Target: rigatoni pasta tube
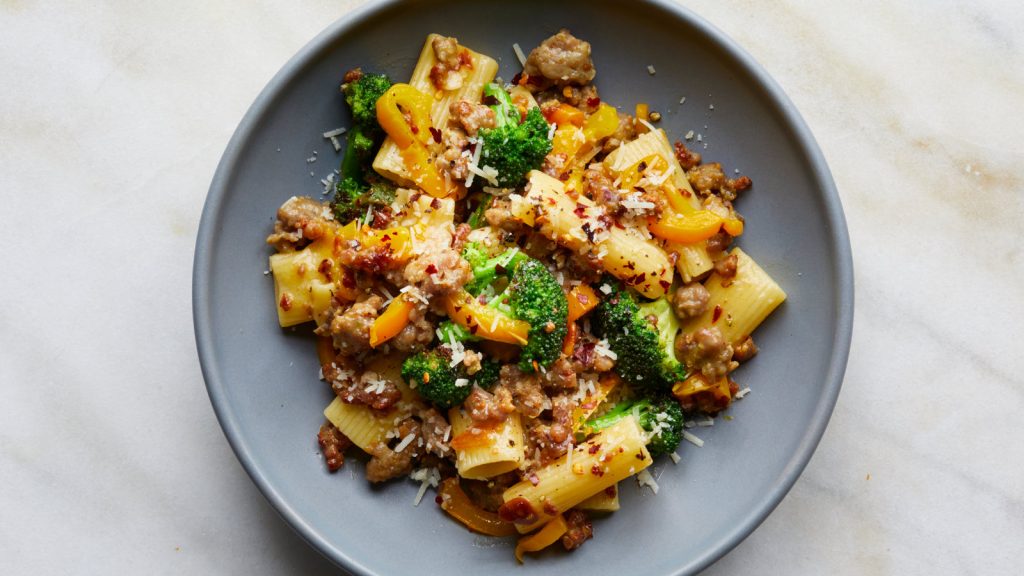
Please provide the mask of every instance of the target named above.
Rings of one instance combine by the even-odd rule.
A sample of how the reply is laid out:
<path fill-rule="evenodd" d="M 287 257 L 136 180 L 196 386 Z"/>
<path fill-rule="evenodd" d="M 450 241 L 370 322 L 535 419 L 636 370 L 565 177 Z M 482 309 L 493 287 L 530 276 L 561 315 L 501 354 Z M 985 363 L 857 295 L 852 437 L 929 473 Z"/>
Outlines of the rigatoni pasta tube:
<path fill-rule="evenodd" d="M 431 78 L 431 70 L 438 62 L 433 47 L 434 38 L 440 38 L 440 34 L 430 34 L 427 38 L 408 84 L 431 97 L 432 103 L 430 115 L 431 123 L 436 129 L 443 129 L 449 119 L 451 103 L 464 99 L 473 102 L 480 102 L 484 85 L 493 80 L 498 69 L 498 64 L 494 59 L 467 49 L 471 65 L 464 73 L 463 83 L 459 88 L 447 91 L 436 87 Z M 410 186 L 412 182 L 401 153 L 401 149 L 389 137 L 383 143 L 373 163 L 374 170 L 391 180 Z"/>
<path fill-rule="evenodd" d="M 586 232 L 597 227 L 588 213 L 598 210 L 592 200 L 582 196 L 575 199 L 566 194 L 562 182 L 542 172 L 534 170 L 529 173 L 529 190 L 525 199 L 534 208 L 535 226 L 542 234 L 561 245 L 578 252 L 590 252 L 598 256 L 604 269 L 649 298 L 657 298 L 663 295 L 671 284 L 674 272 L 667 254 L 653 242 L 642 237 L 637 232 L 613 226 L 601 237 L 595 233 L 592 242 Z M 512 212 L 516 211 L 516 201 L 513 200 Z"/>
<path fill-rule="evenodd" d="M 648 467 L 653 462 L 645 446 L 645 434 L 633 417 L 628 416 L 573 449 L 571 466 L 566 455 L 536 472 L 536 483 L 527 479 L 509 488 L 503 495 L 504 503 L 499 512 L 505 520 L 514 521 L 520 533 L 530 532 L 565 511 L 622 480 Z"/>
<path fill-rule="evenodd" d="M 452 428 L 452 445 L 456 453 L 456 466 L 461 477 L 482 480 L 517 469 L 523 463 L 525 446 L 519 413 L 513 413 L 503 422 L 492 428 L 476 428 L 472 419 L 459 408 L 454 408 L 449 411 L 449 417 Z"/>
<path fill-rule="evenodd" d="M 705 313 L 685 323 L 682 328 L 685 333 L 692 333 L 699 329 L 717 326 L 725 339 L 733 345 L 737 345 L 753 332 L 770 313 L 786 299 L 786 294 L 776 282 L 741 249 L 735 247 L 730 254 L 737 256 L 736 276 L 730 279 L 723 278 L 717 273 L 711 275 L 704 284 L 711 296 Z"/>
<path fill-rule="evenodd" d="M 607 156 L 604 163 L 614 173 L 623 172 L 641 160 L 652 155 L 659 155 L 667 161 L 672 171 L 668 180 L 679 190 L 683 192 L 694 209 L 702 209 L 701 202 L 693 190 L 675 154 L 673 148 L 662 128 L 644 134 L 634 140 L 619 147 Z M 707 251 L 705 240 L 692 244 L 667 243 L 666 248 L 678 254 L 676 266 L 685 284 L 711 270 L 713 266 L 713 262 Z"/>
<path fill-rule="evenodd" d="M 273 276 L 279 323 L 282 327 L 292 326 L 316 319 L 330 307 L 335 289 L 335 281 L 340 278 L 342 272 L 333 253 L 334 243 L 334 233 L 329 233 L 301 250 L 275 254 L 269 257 L 269 268 Z"/>
<path fill-rule="evenodd" d="M 388 430 L 393 427 L 393 418 L 374 411 L 366 405 L 348 404 L 336 397 L 324 411 L 324 415 L 331 423 L 357 446 L 365 452 L 369 452 L 372 446 L 386 441 L 386 435 Z"/>

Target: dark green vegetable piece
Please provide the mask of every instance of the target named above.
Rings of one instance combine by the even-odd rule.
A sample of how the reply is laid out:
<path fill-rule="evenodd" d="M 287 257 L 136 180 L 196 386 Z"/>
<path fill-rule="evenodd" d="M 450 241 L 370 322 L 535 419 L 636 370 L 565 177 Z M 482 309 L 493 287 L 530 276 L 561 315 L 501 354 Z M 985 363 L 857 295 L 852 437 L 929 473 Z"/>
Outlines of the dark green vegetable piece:
<path fill-rule="evenodd" d="M 420 352 L 409 357 L 403 363 L 401 372 L 403 380 L 414 385 L 421 397 L 441 409 L 448 409 L 462 404 L 468 396 L 474 384 L 486 389 L 491 388 L 498 380 L 501 366 L 498 362 L 486 359 L 482 361 L 480 370 L 472 375 L 466 374 L 463 363 L 452 368 L 448 349 L 439 347 L 438 349 Z"/>
<path fill-rule="evenodd" d="M 345 222 L 364 214 L 369 205 L 382 205 L 380 191 L 375 192 L 374 187 L 390 187 L 392 196 L 395 188 L 380 177 L 367 177 L 373 170 L 369 167 L 373 155 L 383 138 L 383 131 L 376 118 L 376 102 L 393 84 L 384 74 L 362 73 L 357 79 L 342 85 L 342 91 L 352 114 L 353 123 L 347 133 L 347 144 L 340 170 L 340 179 L 335 186 L 335 195 L 332 206 L 339 221 Z"/>
<path fill-rule="evenodd" d="M 490 257 L 487 251 L 477 243 L 471 242 L 465 245 L 462 252 L 462 257 L 469 262 L 472 268 L 473 277 L 464 287 L 470 294 L 479 295 L 488 285 L 492 285 L 499 276 L 507 273 L 529 258 L 517 248 L 511 248 L 496 256 Z"/>
<path fill-rule="evenodd" d="M 512 316 L 530 324 L 527 343 L 522 350 L 519 365 L 523 371 L 530 372 L 535 369 L 534 362 L 544 367 L 549 366 L 559 357 L 567 331 L 568 302 L 561 286 L 544 264 L 530 257 L 515 267 L 512 273 L 509 285 L 506 291 Z"/>
<path fill-rule="evenodd" d="M 628 415 L 632 414 L 636 416 L 641 427 L 649 433 L 647 447 L 653 458 L 673 452 L 677 449 L 682 437 L 684 425 L 684 414 L 679 404 L 675 399 L 663 397 L 653 398 L 649 397 L 644 399 L 621 402 L 610 411 L 599 417 L 587 422 L 587 427 L 596 432 L 609 427 Z"/>
<path fill-rule="evenodd" d="M 451 367 L 449 357 L 436 350 L 430 350 L 415 354 L 407 358 L 403 363 L 401 372 L 403 380 L 415 386 L 416 391 L 425 399 L 439 408 L 446 409 L 459 405 L 464 401 L 471 391 L 471 386 L 466 383 L 459 382 L 462 386 L 456 385 L 460 375 L 457 370 Z"/>
<path fill-rule="evenodd" d="M 479 136 L 483 147 L 478 165 L 482 168 L 488 166 L 497 170 L 498 186 L 504 188 L 518 187 L 525 182 L 525 176 L 528 172 L 541 166 L 545 157 L 551 150 L 552 144 L 548 137 L 550 127 L 538 108 L 531 108 L 520 122 L 520 113 L 503 88 L 497 84 L 491 83 L 484 87 L 484 95 L 497 99 L 497 104 L 491 107 L 496 113 L 497 125 L 493 128 L 480 129 Z"/>
<path fill-rule="evenodd" d="M 666 297 L 639 305 L 626 289 L 616 288 L 597 308 L 593 317 L 595 332 L 607 340 L 610 348 L 616 355 L 615 369 L 624 380 L 635 388 L 650 391 L 668 391 L 674 383 L 686 379 L 686 369 L 675 357 L 674 342 L 679 330 L 679 324 Z M 654 325 L 649 319 L 655 320 Z"/>

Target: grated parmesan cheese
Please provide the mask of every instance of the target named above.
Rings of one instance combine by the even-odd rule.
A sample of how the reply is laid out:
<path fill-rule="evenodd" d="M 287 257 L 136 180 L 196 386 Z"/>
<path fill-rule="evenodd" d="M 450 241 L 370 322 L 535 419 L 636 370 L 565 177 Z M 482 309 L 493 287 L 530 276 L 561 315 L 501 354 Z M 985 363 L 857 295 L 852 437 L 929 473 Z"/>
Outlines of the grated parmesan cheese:
<path fill-rule="evenodd" d="M 524 67 L 527 59 L 524 53 L 518 43 L 513 43 L 512 46 L 514 52 L 522 67 Z"/>
<path fill-rule="evenodd" d="M 653 493 L 657 494 L 659 490 L 659 486 L 646 468 L 636 475 L 637 482 L 640 487 L 646 486 L 650 487 Z"/>
<path fill-rule="evenodd" d="M 684 429 L 682 434 L 684 439 L 698 447 L 703 447 L 704 441 L 695 435 L 689 432 Z"/>
<path fill-rule="evenodd" d="M 675 452 L 673 452 L 669 454 L 669 456 L 675 464 L 677 464 L 681 461 L 681 457 Z"/>
<path fill-rule="evenodd" d="M 477 166 L 482 152 L 482 143 L 476 145 L 473 153 L 467 166 L 470 172 L 470 174 L 465 181 L 465 185 L 467 189 L 472 186 L 473 180 L 479 169 Z"/>
<path fill-rule="evenodd" d="M 746 387 L 736 393 L 735 398 L 737 399 L 741 399 L 751 392 L 751 389 L 748 387 Z"/>
<path fill-rule="evenodd" d="M 647 68 L 648 74 L 652 76 L 656 74 L 656 71 L 654 66 L 652 65 L 648 65 Z"/>
<path fill-rule="evenodd" d="M 403 439 L 396 447 L 394 451 L 396 453 L 400 453 L 407 447 L 412 443 L 415 438 L 415 435 L 410 433 L 405 437 Z"/>

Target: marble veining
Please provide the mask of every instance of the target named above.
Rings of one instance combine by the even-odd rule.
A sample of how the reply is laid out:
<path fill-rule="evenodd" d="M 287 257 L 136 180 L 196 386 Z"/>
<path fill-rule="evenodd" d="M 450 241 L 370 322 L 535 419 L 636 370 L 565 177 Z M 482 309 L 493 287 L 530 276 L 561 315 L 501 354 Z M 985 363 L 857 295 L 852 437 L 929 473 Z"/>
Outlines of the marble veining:
<path fill-rule="evenodd" d="M 196 229 L 207 186 L 225 144 L 252 99 L 287 58 L 332 20 L 363 2 L 233 3 L 188 1 L 171 4 L 103 2 L 64 5 L 4 0 L 0 4 L 0 183 L 9 247 L 0 286 L 0 416 L 0 564 L 5 575 L 134 573 L 333 574 L 338 572 L 290 531 L 264 501 L 235 460 L 213 416 L 196 361 L 190 311 L 190 275 Z M 708 570 L 707 574 L 1018 574 L 1024 557 L 1024 365 L 1019 327 L 1024 325 L 1024 147 L 1019 136 L 1024 130 L 1024 6 L 1002 0 L 909 2 L 690 0 L 683 2 L 730 35 L 768 69 L 801 111 L 830 162 L 845 208 L 854 249 L 857 295 L 853 348 L 839 404 L 818 451 L 788 497 L 754 534 Z M 147 237 L 144 250 L 125 248 L 125 237 Z"/>

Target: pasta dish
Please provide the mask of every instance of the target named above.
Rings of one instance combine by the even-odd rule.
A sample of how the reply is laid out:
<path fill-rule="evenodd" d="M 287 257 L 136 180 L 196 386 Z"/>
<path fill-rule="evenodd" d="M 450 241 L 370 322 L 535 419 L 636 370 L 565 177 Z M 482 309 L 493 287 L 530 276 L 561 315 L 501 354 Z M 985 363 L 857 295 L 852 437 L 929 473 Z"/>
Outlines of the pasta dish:
<path fill-rule="evenodd" d="M 701 155 L 656 127 L 662 116 L 641 101 L 624 113 L 598 96 L 590 45 L 564 29 L 525 54 L 513 45 L 523 70 L 507 82 L 497 79 L 498 62 L 446 36 L 430 34 L 407 83 L 396 83 L 385 75 L 356 68 L 345 73 L 341 89 L 352 124 L 325 134 L 343 154 L 339 170 L 326 179 L 332 198 L 293 197 L 282 203 L 268 241 L 279 325 L 314 324 L 322 379 L 334 391 L 317 438 L 328 470 L 339 470 L 347 455 L 364 460 L 367 481 L 377 483 L 407 476 L 420 483 L 416 504 L 432 486 L 440 509 L 475 532 L 493 536 L 517 536 L 516 559 L 558 543 L 571 551 L 593 536 L 592 517 L 619 509 L 619 485 L 630 476 L 657 492 L 647 468 L 659 457 L 679 462 L 680 442 L 702 443 L 688 428 L 714 417 L 745 393 L 730 374 L 757 353 L 751 333 L 787 296 L 745 251 L 731 245 L 746 225 L 732 204 L 752 183 L 746 176 L 728 177 L 720 164 L 703 162 Z"/>

